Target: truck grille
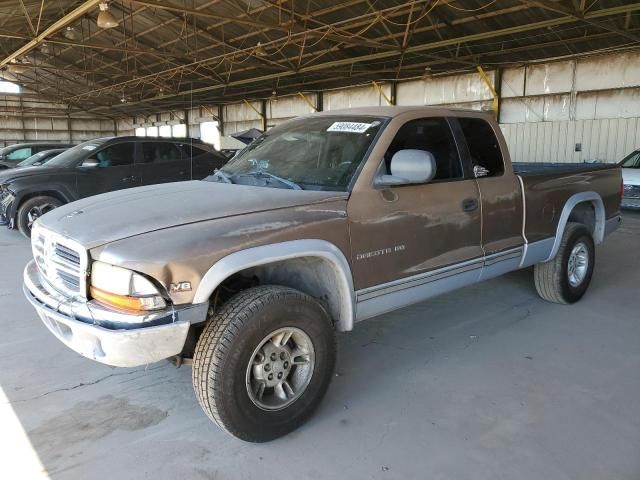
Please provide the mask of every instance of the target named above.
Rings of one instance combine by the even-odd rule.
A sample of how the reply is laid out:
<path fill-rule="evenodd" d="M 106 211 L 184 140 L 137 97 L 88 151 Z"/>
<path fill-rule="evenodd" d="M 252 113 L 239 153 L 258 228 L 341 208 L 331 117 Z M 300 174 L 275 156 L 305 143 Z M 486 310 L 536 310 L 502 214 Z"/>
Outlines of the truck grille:
<path fill-rule="evenodd" d="M 640 197 L 640 185 L 624 185 L 624 196 L 627 197 Z"/>
<path fill-rule="evenodd" d="M 61 293 L 71 297 L 86 296 L 86 253 L 67 239 L 41 228 L 35 228 L 32 232 L 32 249 L 35 261 L 40 273 L 50 285 Z"/>
<path fill-rule="evenodd" d="M 0 214 L 5 215 L 6 215 L 10 205 L 11 205 L 14 199 L 14 198 L 13 194 L 12 194 L 7 191 L 0 191 Z"/>
<path fill-rule="evenodd" d="M 640 185 L 630 185 L 626 184 L 628 185 L 624 185 L 623 195 L 621 204 L 621 208 L 640 209 Z"/>

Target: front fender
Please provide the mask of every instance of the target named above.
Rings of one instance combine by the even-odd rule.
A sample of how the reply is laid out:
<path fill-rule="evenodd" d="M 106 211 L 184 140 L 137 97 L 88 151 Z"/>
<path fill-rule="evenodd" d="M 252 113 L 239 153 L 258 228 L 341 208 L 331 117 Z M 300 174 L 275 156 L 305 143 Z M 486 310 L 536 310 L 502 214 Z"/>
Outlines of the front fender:
<path fill-rule="evenodd" d="M 35 185 L 14 189 L 15 198 L 8 211 L 7 217 L 12 220 L 14 224 L 19 206 L 28 198 L 38 195 L 47 195 L 54 196 L 61 199 L 66 203 L 69 203 L 78 199 L 74 192 L 67 186 L 63 184 L 51 183 L 53 184 L 47 184 L 45 189 L 42 185 Z"/>
<path fill-rule="evenodd" d="M 353 327 L 355 316 L 355 296 L 351 271 L 348 261 L 340 249 L 328 241 L 316 239 L 302 239 L 259 246 L 239 251 L 226 256 L 215 263 L 205 274 L 196 291 L 193 302 L 195 304 L 207 302 L 216 289 L 233 274 L 243 271 L 262 267 L 281 266 L 273 277 L 282 279 L 288 272 L 290 279 L 306 285 L 317 285 L 322 282 L 325 288 L 323 292 L 307 292 L 325 300 L 329 306 L 339 331 L 350 331 Z M 304 259 L 319 260 L 322 264 L 303 268 L 298 261 Z M 304 276 L 313 276 L 313 281 L 309 282 L 305 281 Z M 289 286 L 303 288 L 300 284 L 295 283 Z"/>

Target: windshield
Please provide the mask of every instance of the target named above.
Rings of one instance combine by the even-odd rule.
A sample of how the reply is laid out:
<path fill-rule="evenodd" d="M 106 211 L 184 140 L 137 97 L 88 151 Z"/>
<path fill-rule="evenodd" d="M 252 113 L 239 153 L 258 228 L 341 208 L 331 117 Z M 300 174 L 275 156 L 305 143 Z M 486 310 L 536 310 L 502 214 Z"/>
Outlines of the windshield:
<path fill-rule="evenodd" d="M 43 165 L 45 167 L 72 167 L 77 165 L 79 161 L 83 159 L 92 151 L 106 143 L 110 139 L 98 139 L 85 142 L 75 146 L 61 153 Z"/>
<path fill-rule="evenodd" d="M 632 153 L 626 157 L 621 161 L 619 165 L 623 168 L 631 168 L 640 169 L 640 150 Z"/>
<path fill-rule="evenodd" d="M 43 151 L 35 154 L 22 161 L 16 165 L 16 167 L 20 167 L 29 166 L 39 162 L 42 161 L 42 158 L 49 154 L 48 153 L 47 151 Z"/>
<path fill-rule="evenodd" d="M 278 188 L 346 191 L 351 181 L 365 157 L 374 139 L 384 124 L 384 118 L 357 116 L 319 116 L 296 119 L 280 127 L 276 127 L 261 136 L 240 152 L 215 175 L 210 176 L 206 180 Z"/>

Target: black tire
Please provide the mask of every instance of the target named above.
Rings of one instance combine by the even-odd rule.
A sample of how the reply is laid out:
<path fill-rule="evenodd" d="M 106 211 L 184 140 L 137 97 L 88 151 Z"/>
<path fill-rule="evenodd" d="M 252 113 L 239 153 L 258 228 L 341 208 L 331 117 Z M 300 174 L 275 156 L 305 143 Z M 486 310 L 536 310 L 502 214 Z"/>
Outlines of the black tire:
<path fill-rule="evenodd" d="M 325 309 L 312 297 L 296 290 L 280 286 L 260 286 L 248 289 L 234 296 L 213 314 L 198 341 L 194 355 L 192 376 L 195 393 L 202 408 L 209 418 L 231 435 L 249 442 L 264 442 L 278 438 L 296 429 L 308 419 L 325 394 L 332 377 L 336 358 L 335 330 Z M 266 336 L 281 328 L 295 328 L 303 331 L 312 342 L 315 358 L 307 386 L 301 390 L 300 396 L 291 403 L 279 410 L 263 410 L 249 396 L 247 384 L 248 367 L 254 358 L 254 353 Z"/>
<path fill-rule="evenodd" d="M 561 241 L 559 249 L 555 257 L 548 262 L 536 264 L 534 268 L 534 277 L 536 289 L 540 297 L 550 302 L 562 304 L 571 304 L 581 299 L 589 286 L 595 264 L 595 249 L 591 232 L 581 223 L 568 223 Z M 575 247 L 580 244 L 586 246 L 588 262 L 584 276 L 578 284 L 570 283 L 569 266 L 570 256 Z"/>
<path fill-rule="evenodd" d="M 60 200 L 54 197 L 42 195 L 31 198 L 22 203 L 19 208 L 17 214 L 17 228 L 25 237 L 30 238 L 31 234 L 31 226 L 34 219 L 30 218 L 30 214 L 34 214 L 36 210 L 40 210 L 39 217 L 49 211 L 55 209 L 63 204 Z"/>

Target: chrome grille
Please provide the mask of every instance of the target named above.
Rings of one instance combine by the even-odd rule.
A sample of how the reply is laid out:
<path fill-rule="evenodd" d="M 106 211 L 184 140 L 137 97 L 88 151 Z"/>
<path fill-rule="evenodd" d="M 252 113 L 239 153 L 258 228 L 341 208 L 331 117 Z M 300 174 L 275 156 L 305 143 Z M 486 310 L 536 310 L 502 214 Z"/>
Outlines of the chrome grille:
<path fill-rule="evenodd" d="M 32 249 L 36 264 L 44 280 L 61 293 L 71 297 L 86 296 L 86 287 L 85 283 L 86 273 L 86 255 L 83 250 L 73 242 L 58 235 L 40 228 L 34 228 L 32 235 Z"/>
<path fill-rule="evenodd" d="M 640 185 L 630 185 L 626 184 L 628 185 L 624 185 L 623 194 L 624 197 L 628 197 L 633 198 L 640 197 Z"/>

